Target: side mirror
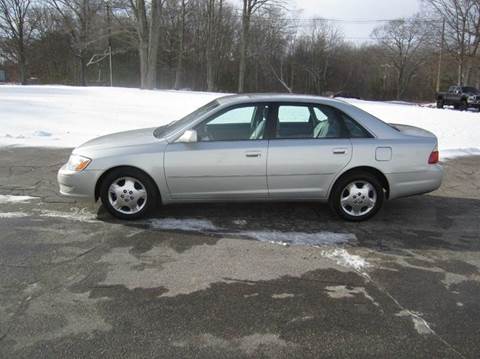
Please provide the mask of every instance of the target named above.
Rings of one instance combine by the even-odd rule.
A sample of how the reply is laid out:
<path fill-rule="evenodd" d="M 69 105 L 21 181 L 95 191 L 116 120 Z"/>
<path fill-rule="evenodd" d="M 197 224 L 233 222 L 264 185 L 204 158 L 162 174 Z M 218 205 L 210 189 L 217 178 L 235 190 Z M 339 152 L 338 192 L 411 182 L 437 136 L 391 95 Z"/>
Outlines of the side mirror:
<path fill-rule="evenodd" d="M 197 142 L 197 131 L 195 130 L 186 130 L 177 140 L 176 142 L 181 143 L 192 143 Z"/>

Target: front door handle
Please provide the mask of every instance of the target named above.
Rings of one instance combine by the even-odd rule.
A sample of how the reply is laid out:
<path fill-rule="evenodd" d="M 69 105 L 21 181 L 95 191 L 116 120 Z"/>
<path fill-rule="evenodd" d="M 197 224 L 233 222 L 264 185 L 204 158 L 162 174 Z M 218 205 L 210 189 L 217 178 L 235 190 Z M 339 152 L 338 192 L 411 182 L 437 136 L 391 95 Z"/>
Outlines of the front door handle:
<path fill-rule="evenodd" d="M 333 154 L 345 154 L 347 151 L 347 149 L 345 148 L 336 148 L 332 150 Z"/>
<path fill-rule="evenodd" d="M 246 152 L 245 155 L 246 157 L 251 158 L 256 158 L 261 157 L 261 152 Z"/>

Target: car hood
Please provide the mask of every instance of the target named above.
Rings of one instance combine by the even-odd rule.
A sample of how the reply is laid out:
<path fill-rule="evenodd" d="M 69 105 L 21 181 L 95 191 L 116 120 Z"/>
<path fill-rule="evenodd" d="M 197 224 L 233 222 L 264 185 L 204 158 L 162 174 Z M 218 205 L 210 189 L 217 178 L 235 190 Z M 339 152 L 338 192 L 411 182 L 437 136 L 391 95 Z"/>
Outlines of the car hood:
<path fill-rule="evenodd" d="M 75 151 L 80 150 L 97 150 L 124 147 L 137 146 L 160 141 L 154 135 L 155 128 L 147 128 L 143 129 L 134 130 L 115 133 L 95 138 L 83 144 L 75 149 Z"/>

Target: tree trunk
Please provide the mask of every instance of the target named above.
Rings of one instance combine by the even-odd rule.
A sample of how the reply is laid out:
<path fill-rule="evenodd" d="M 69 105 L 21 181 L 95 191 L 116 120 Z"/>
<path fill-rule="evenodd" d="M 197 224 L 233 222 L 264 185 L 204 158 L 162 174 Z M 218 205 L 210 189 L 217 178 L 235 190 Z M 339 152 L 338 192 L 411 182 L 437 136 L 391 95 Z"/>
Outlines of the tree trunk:
<path fill-rule="evenodd" d="M 174 89 L 178 91 L 181 87 L 182 78 L 183 70 L 184 43 L 185 27 L 185 23 L 186 7 L 185 0 L 182 0 L 181 19 L 179 38 L 179 42 L 177 60 Z"/>
<path fill-rule="evenodd" d="M 25 50 L 24 42 L 23 38 L 20 40 L 19 47 L 18 61 L 19 77 L 20 81 L 22 85 L 26 85 L 27 83 L 26 57 Z"/>
<path fill-rule="evenodd" d="M 83 49 L 80 53 L 79 57 L 80 67 L 80 80 L 79 82 L 80 86 L 85 86 L 87 85 L 86 76 L 87 70 L 86 61 L 87 63 Z"/>
<path fill-rule="evenodd" d="M 460 59 L 458 65 L 457 80 L 457 84 L 458 86 L 462 86 L 463 84 L 463 76 L 464 66 L 463 59 Z"/>
<path fill-rule="evenodd" d="M 238 88 L 238 92 L 240 93 L 244 92 L 245 82 L 246 69 L 247 51 L 248 40 L 249 36 L 250 18 L 247 8 L 246 0 L 244 0 L 244 6 L 242 20 L 242 29 L 240 43 L 240 58 L 239 69 Z"/>
<path fill-rule="evenodd" d="M 206 54 L 206 67 L 207 87 L 207 91 L 214 91 L 215 85 L 214 57 L 214 53 L 213 44 L 215 43 L 214 39 L 215 33 L 215 0 L 208 0 L 207 7 L 208 5 L 207 14 L 207 31 Z"/>
<path fill-rule="evenodd" d="M 157 64 L 160 35 L 160 13 L 162 9 L 162 0 L 153 0 L 151 4 L 150 24 L 148 21 L 146 8 L 144 0 L 138 0 L 136 8 L 135 8 L 137 24 L 137 30 L 139 41 L 139 47 L 138 47 L 140 62 L 140 81 L 142 89 L 155 89 L 157 82 Z"/>
<path fill-rule="evenodd" d="M 142 89 L 146 88 L 146 75 L 148 67 L 148 44 L 145 43 L 141 41 L 138 50 L 139 54 L 140 66 L 140 86 Z"/>

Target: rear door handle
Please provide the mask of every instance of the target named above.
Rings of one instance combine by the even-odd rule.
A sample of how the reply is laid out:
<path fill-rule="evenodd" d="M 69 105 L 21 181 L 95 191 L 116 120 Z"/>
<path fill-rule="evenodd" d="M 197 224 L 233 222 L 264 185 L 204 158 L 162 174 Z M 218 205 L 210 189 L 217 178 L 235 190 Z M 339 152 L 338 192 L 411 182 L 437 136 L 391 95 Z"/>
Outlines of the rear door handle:
<path fill-rule="evenodd" d="M 251 158 L 256 158 L 261 157 L 261 152 L 246 152 L 245 155 L 246 157 Z"/>
<path fill-rule="evenodd" d="M 347 151 L 347 149 L 345 148 L 335 148 L 332 150 L 333 154 L 345 154 Z"/>

